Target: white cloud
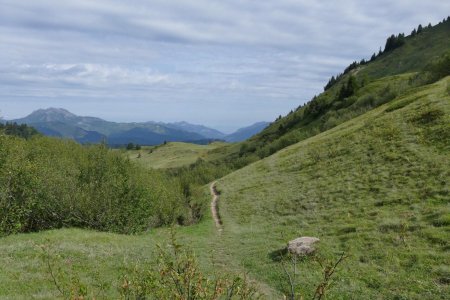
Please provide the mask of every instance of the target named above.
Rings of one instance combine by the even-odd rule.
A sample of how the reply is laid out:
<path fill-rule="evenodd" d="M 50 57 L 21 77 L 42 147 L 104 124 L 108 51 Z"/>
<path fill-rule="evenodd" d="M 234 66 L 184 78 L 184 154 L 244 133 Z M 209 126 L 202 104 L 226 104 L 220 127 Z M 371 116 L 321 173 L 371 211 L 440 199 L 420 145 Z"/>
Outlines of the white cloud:
<path fill-rule="evenodd" d="M 23 107 L 38 107 L 44 98 L 59 107 L 90 107 L 84 114 L 97 114 L 91 107 L 97 103 L 100 111 L 106 104 L 118 120 L 127 115 L 120 103 L 124 101 L 137 103 L 136 120 L 144 111 L 148 120 L 164 116 L 172 118 L 187 114 L 183 119 L 211 124 L 215 122 L 243 125 L 260 120 L 270 120 L 308 100 L 319 92 L 330 76 L 342 71 L 352 61 L 370 57 L 391 33 L 408 32 L 420 23 L 437 22 L 446 17 L 443 13 L 450 11 L 450 1 L 389 0 L 371 1 L 344 0 L 340 1 L 273 0 L 262 1 L 219 0 L 131 0 L 127 1 L 113 0 L 0 0 L 0 103 L 6 116 L 8 108 L 14 117 L 23 116 Z M 220 108 L 203 114 L 205 105 Z M 257 110 L 251 109 L 255 104 L 264 106 Z"/>

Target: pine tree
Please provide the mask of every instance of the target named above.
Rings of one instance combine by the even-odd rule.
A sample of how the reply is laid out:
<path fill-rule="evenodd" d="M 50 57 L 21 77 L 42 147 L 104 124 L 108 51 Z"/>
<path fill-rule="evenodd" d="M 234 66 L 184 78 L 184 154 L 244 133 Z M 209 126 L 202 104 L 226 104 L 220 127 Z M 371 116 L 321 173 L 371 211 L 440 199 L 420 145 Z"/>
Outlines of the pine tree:
<path fill-rule="evenodd" d="M 351 75 L 348 79 L 346 83 L 342 85 L 338 98 L 341 100 L 342 100 L 351 96 L 357 91 L 358 87 L 359 87 L 356 79 L 355 76 Z"/>
<path fill-rule="evenodd" d="M 420 23 L 417 29 L 417 34 L 420 34 L 423 30 L 422 26 Z"/>

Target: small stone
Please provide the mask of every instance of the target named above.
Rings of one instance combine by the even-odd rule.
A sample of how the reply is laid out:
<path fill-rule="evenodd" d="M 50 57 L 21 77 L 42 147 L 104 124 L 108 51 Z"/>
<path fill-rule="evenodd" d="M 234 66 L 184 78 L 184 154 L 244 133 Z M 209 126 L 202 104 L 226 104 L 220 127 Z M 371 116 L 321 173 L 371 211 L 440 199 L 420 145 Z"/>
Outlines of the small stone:
<path fill-rule="evenodd" d="M 314 244 L 320 241 L 320 239 L 315 237 L 300 237 L 295 239 L 288 242 L 287 250 L 292 254 L 303 256 L 312 254 L 315 251 Z"/>

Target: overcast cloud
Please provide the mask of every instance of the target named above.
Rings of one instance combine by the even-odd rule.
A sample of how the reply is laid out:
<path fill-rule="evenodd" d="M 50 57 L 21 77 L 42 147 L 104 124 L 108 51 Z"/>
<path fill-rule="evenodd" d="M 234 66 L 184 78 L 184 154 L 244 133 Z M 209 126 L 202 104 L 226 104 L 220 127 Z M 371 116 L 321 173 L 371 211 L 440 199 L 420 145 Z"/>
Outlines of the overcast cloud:
<path fill-rule="evenodd" d="M 38 108 L 62 107 L 80 115 L 92 115 L 115 121 L 186 121 L 208 125 L 224 131 L 229 131 L 262 120 L 270 121 L 303 103 L 320 92 L 330 76 L 340 72 L 352 61 L 367 58 L 384 44 L 386 37 L 392 33 L 409 32 L 419 24 L 437 23 L 450 14 L 450 2 L 440 0 L 320 1 L 288 0 L 245 1 L 241 0 L 130 0 L 126 1 L 110 0 L 0 0 L 0 114 L 7 119 L 22 117 Z"/>

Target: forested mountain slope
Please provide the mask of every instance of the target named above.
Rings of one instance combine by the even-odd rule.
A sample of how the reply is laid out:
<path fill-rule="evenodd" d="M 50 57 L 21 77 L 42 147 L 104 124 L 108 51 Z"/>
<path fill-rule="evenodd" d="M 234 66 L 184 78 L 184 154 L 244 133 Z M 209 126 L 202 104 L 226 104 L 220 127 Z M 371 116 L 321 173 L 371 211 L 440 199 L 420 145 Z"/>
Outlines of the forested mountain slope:
<path fill-rule="evenodd" d="M 217 149 L 219 160 L 226 161 L 237 168 L 272 154 L 285 147 L 324 131 L 364 113 L 397 97 L 408 94 L 416 88 L 448 75 L 450 71 L 450 17 L 435 26 L 428 26 L 418 32 L 415 28 L 409 37 L 402 34 L 389 37 L 384 50 L 372 56 L 371 60 L 363 60 L 353 63 L 342 73 L 330 80 L 324 92 L 285 116 L 280 117 L 260 133 L 243 143 L 239 147 L 232 145 L 225 149 Z M 437 68 L 436 64 L 440 64 L 439 75 L 429 75 Z"/>

